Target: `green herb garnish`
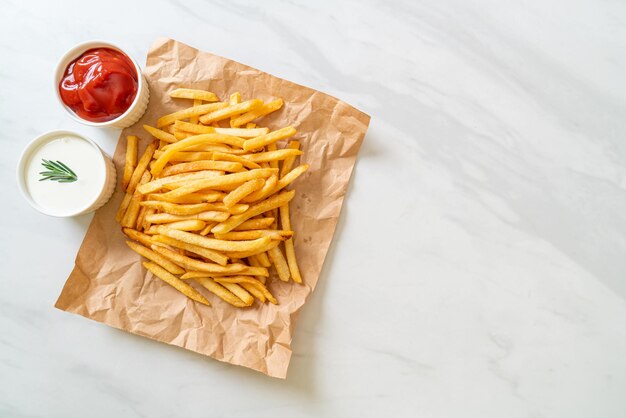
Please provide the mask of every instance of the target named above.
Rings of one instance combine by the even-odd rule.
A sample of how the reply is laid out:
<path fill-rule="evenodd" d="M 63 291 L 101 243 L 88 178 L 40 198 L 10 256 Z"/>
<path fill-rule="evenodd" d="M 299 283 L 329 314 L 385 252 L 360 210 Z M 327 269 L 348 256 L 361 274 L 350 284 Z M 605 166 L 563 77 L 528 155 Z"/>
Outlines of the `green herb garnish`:
<path fill-rule="evenodd" d="M 68 167 L 63 163 L 59 161 L 51 161 L 42 159 L 42 166 L 49 171 L 43 171 L 39 173 L 42 177 L 39 181 L 49 180 L 56 181 L 63 183 L 74 182 L 78 179 L 76 174 Z"/>

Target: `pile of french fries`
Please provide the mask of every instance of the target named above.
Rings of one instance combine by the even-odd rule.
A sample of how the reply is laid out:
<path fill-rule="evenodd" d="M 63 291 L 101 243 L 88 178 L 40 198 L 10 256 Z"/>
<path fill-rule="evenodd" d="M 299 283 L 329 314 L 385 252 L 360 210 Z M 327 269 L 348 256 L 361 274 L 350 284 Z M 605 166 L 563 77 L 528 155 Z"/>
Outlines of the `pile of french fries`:
<path fill-rule="evenodd" d="M 256 298 L 262 303 L 277 301 L 268 289 L 269 268 L 275 268 L 279 280 L 302 283 L 294 248 L 289 205 L 296 191 L 285 189 L 309 168 L 305 163 L 294 168 L 298 156 L 303 155 L 298 141 L 289 139 L 297 132 L 291 125 L 271 132 L 265 127 L 259 127 L 253 122 L 281 108 L 284 102 L 280 99 L 265 103 L 258 99 L 242 101 L 239 93 L 231 94 L 228 101 L 221 101 L 213 92 L 180 88 L 169 93 L 171 98 L 193 100 L 192 106 L 157 119 L 156 127 L 144 125 L 145 130 L 154 138 L 138 160 L 138 137 L 128 136 L 122 187 L 126 193 L 116 217 L 128 239 L 127 246 L 148 260 L 142 263 L 150 272 L 193 300 L 210 306 L 209 300 L 195 287 L 190 285 L 191 280 L 236 308 L 251 306 Z M 277 147 L 278 141 L 287 145 L 281 149 Z"/>

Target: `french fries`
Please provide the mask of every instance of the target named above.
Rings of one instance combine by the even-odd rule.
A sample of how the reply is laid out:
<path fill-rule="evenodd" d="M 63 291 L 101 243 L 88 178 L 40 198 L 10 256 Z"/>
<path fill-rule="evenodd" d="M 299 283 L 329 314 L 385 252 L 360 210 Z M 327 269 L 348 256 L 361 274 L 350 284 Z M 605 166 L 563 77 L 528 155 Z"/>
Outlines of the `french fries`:
<path fill-rule="evenodd" d="M 126 161 L 122 183 L 125 195 L 116 217 L 131 249 L 149 261 L 143 263 L 147 270 L 192 300 L 211 306 L 202 292 L 209 292 L 217 297 L 216 301 L 240 308 L 251 307 L 255 302 L 278 304 L 268 287 L 276 280 L 302 283 L 293 240 L 294 236 L 288 205 L 296 191 L 287 189 L 308 169 L 307 163 L 296 166 L 296 160 L 304 154 L 297 140 L 288 140 L 296 134 L 296 128 L 289 126 L 272 131 L 253 122 L 283 107 L 282 98 L 267 102 L 257 99 L 243 100 L 238 92 L 220 100 L 213 92 L 179 87 L 168 94 L 172 98 L 187 102 L 188 107 L 159 118 L 153 126 L 144 125 L 144 130 L 154 138 L 137 160 L 138 137 L 127 137 Z M 279 147 L 283 140 L 290 141 L 283 149 Z M 269 268 L 275 271 L 272 277 Z"/>

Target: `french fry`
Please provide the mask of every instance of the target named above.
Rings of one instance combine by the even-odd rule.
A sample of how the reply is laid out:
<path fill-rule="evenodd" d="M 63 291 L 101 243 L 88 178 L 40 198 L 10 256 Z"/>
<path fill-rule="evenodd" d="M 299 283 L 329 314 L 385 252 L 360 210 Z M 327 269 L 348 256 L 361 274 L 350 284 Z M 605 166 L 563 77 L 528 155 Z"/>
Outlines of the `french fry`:
<path fill-rule="evenodd" d="M 261 136 L 254 138 L 249 139 L 245 141 L 243 145 L 243 150 L 250 151 L 261 148 L 265 146 L 276 142 L 280 140 L 288 138 L 296 134 L 296 130 L 292 126 L 288 126 Z"/>
<path fill-rule="evenodd" d="M 309 166 L 308 164 L 304 164 L 299 166 L 292 170 L 279 180 L 273 192 L 276 193 L 283 189 L 298 178 L 302 174 L 308 170 Z"/>
<path fill-rule="evenodd" d="M 142 228 L 144 231 L 151 227 L 151 223 L 147 221 L 146 221 L 145 217 L 148 215 L 155 213 L 155 210 L 150 208 L 148 208 L 145 213 L 144 216 L 142 227 Z"/>
<path fill-rule="evenodd" d="M 122 221 L 121 224 L 122 227 L 134 228 L 137 220 L 140 208 L 141 195 L 135 193 L 131 199 L 130 203 Z"/>
<path fill-rule="evenodd" d="M 179 265 L 191 270 L 209 273 L 237 273 L 245 269 L 245 265 L 241 264 L 229 264 L 224 266 L 214 263 L 209 263 L 197 260 L 180 254 L 167 248 L 153 244 L 152 250 L 162 255 L 166 258 Z"/>
<path fill-rule="evenodd" d="M 126 235 L 133 240 L 138 242 L 142 244 L 146 247 L 150 248 L 153 243 L 150 236 L 130 228 L 123 228 L 122 230 L 125 235 Z"/>
<path fill-rule="evenodd" d="M 222 211 L 237 214 L 245 212 L 249 207 L 249 205 L 241 204 L 234 205 L 229 208 L 226 207 L 224 203 L 209 203 L 185 204 L 181 204 L 166 202 L 156 200 L 142 201 L 140 206 L 157 209 L 157 210 L 174 215 L 192 215 L 207 211 Z"/>
<path fill-rule="evenodd" d="M 144 217 L 147 221 L 153 224 L 160 224 L 190 220 L 195 220 L 216 222 L 220 222 L 227 219 L 230 216 L 228 212 L 214 211 L 209 210 L 192 215 L 174 215 L 167 213 L 157 213 Z"/>
<path fill-rule="evenodd" d="M 194 215 L 206 211 L 214 209 L 214 205 L 210 203 L 188 204 L 177 204 L 168 202 L 156 201 L 145 201 L 140 203 L 144 208 L 148 207 L 159 210 L 159 211 L 174 215 Z"/>
<path fill-rule="evenodd" d="M 127 192 L 124 197 L 115 217 L 116 222 L 121 223 L 127 210 L 133 196 L 133 193 L 129 193 Z"/>
<path fill-rule="evenodd" d="M 139 213 L 136 221 L 135 228 L 140 231 L 143 227 L 145 214 L 147 210 L 147 208 L 141 205 L 142 202 L 140 202 L 140 206 Z"/>
<path fill-rule="evenodd" d="M 284 160 L 290 157 L 298 156 L 303 154 L 302 151 L 295 149 L 280 149 L 282 150 L 277 150 L 246 155 L 242 157 L 257 163 L 264 162 L 276 162 L 280 160 Z"/>
<path fill-rule="evenodd" d="M 168 158 L 168 162 L 176 163 L 187 162 L 193 162 L 206 160 L 210 160 L 212 157 L 212 152 L 208 151 L 197 151 L 193 152 L 177 152 Z M 158 154 L 162 156 L 162 153 Z"/>
<path fill-rule="evenodd" d="M 166 177 L 183 173 L 209 170 L 231 172 L 238 172 L 243 168 L 242 164 L 237 162 L 215 161 L 205 160 L 207 161 L 200 161 L 181 163 L 166 167 L 161 171 L 160 177 Z"/>
<path fill-rule="evenodd" d="M 177 141 L 188 138 L 188 137 L 193 136 L 193 134 L 176 130 L 175 130 L 173 134 Z M 195 117 L 196 118 L 198 117 L 196 116 L 192 116 L 190 119 L 190 120 Z"/>
<path fill-rule="evenodd" d="M 257 239 L 262 237 L 267 236 L 275 240 L 284 240 L 292 237 L 294 231 L 284 230 L 277 230 L 268 229 L 264 230 L 260 230 L 238 231 L 230 232 L 223 234 L 215 234 L 215 238 L 223 240 L 244 240 Z"/>
<path fill-rule="evenodd" d="M 231 127 L 238 127 L 243 125 L 253 120 L 271 113 L 281 108 L 283 104 L 283 99 L 277 99 L 270 102 L 266 103 L 259 107 L 235 118 L 231 122 Z"/>
<path fill-rule="evenodd" d="M 244 102 L 228 106 L 211 112 L 203 115 L 199 119 L 200 122 L 206 125 L 207 124 L 229 118 L 233 116 L 241 114 L 256 108 L 262 105 L 264 101 L 257 99 L 253 99 Z"/>
<path fill-rule="evenodd" d="M 257 128 L 251 129 L 245 128 L 225 128 L 213 127 L 181 121 L 182 120 L 177 120 L 174 124 L 175 128 L 186 133 L 201 134 L 215 133 L 228 135 L 248 139 L 269 133 L 269 128 Z"/>
<path fill-rule="evenodd" d="M 291 155 L 284 159 L 283 163 L 281 168 L 279 177 L 282 178 L 289 172 L 292 170 L 294 164 L 298 154 L 294 155 Z M 300 142 L 295 140 L 289 142 L 286 149 L 294 150 L 298 150 L 300 146 Z"/>
<path fill-rule="evenodd" d="M 207 225 L 200 231 L 200 235 L 205 236 L 209 234 L 212 227 L 216 225 L 218 223 L 207 223 Z"/>
<path fill-rule="evenodd" d="M 148 248 L 133 241 L 126 241 L 126 244 L 134 251 L 138 254 L 142 256 L 155 263 L 169 272 L 176 275 L 184 274 L 185 270 L 181 267 L 168 259 L 157 253 Z"/>
<path fill-rule="evenodd" d="M 260 248 L 247 251 L 228 252 L 225 254 L 232 258 L 245 258 L 249 257 L 253 255 L 258 255 L 266 252 L 278 246 L 281 241 L 277 240 L 272 240 Z"/>
<path fill-rule="evenodd" d="M 254 179 L 246 182 L 242 184 L 232 191 L 225 196 L 223 200 L 224 205 L 229 208 L 233 207 L 236 204 L 245 197 L 257 190 L 261 188 L 266 182 L 262 179 Z"/>
<path fill-rule="evenodd" d="M 211 278 L 207 276 L 208 277 L 199 277 L 195 279 L 198 283 L 221 299 L 230 304 L 236 307 L 246 307 L 247 305 L 236 296 L 227 289 L 221 285 L 217 283 Z"/>
<path fill-rule="evenodd" d="M 259 189 L 247 196 L 240 200 L 243 202 L 250 203 L 263 199 L 268 196 L 272 194 L 275 189 L 278 182 L 278 175 L 273 175 L 268 178 L 262 188 Z"/>
<path fill-rule="evenodd" d="M 269 272 L 267 268 L 261 267 L 256 267 L 246 266 L 243 270 L 235 274 L 239 275 L 258 276 L 266 277 L 269 277 Z M 227 276 L 231 274 L 229 274 L 223 274 L 220 276 Z M 214 277 L 218 277 L 217 275 Z"/>
<path fill-rule="evenodd" d="M 132 136 L 127 136 L 127 145 L 125 159 L 125 164 L 123 176 L 122 186 L 123 190 L 126 190 L 132 176 L 134 170 L 137 163 L 138 141 L 138 137 L 130 135 Z"/>
<path fill-rule="evenodd" d="M 212 158 L 216 161 L 224 161 L 239 162 L 245 167 L 249 169 L 257 169 L 262 167 L 258 164 L 253 162 L 245 158 L 239 156 L 226 153 L 218 152 L 214 152 Z"/>
<path fill-rule="evenodd" d="M 160 140 L 168 143 L 172 143 L 177 142 L 177 138 L 173 135 L 169 133 L 164 131 L 145 124 L 144 123 L 143 128 L 154 137 Z"/>
<path fill-rule="evenodd" d="M 282 193 L 273 196 L 259 203 L 252 205 L 248 211 L 238 215 L 233 215 L 228 219 L 215 226 L 212 230 L 213 233 L 224 233 L 229 232 L 245 221 L 260 214 L 281 206 L 289 202 L 295 196 L 295 191 L 294 190 Z"/>
<path fill-rule="evenodd" d="M 271 211 L 265 214 L 267 215 L 268 213 L 272 216 L 271 217 L 275 218 L 275 220 L 270 227 L 270 229 L 278 229 L 278 208 L 275 208 Z"/>
<path fill-rule="evenodd" d="M 218 152 L 227 154 L 238 155 L 244 155 L 248 152 L 241 149 L 234 148 L 227 145 L 219 144 L 200 144 L 190 147 L 184 151 L 177 152 L 176 155 L 184 155 L 188 152 L 211 152 L 213 153 Z M 173 157 L 170 161 L 174 161 L 177 159 Z M 212 156 L 209 156 L 210 159 L 214 160 Z M 219 133 L 215 135 L 220 135 Z"/>
<path fill-rule="evenodd" d="M 184 231 L 200 231 L 204 229 L 207 225 L 204 221 L 196 219 L 192 219 L 188 220 L 184 220 L 167 223 L 168 228 Z M 152 225 L 156 230 L 152 233 L 157 233 L 156 229 L 159 225 Z M 211 224 L 214 225 L 214 223 Z"/>
<path fill-rule="evenodd" d="M 211 188 L 218 188 L 222 186 L 235 186 L 241 183 L 258 178 L 265 178 L 274 174 L 278 170 L 270 169 L 257 169 L 248 171 L 224 175 L 213 178 L 190 181 L 188 184 L 166 193 L 163 195 L 171 198 L 178 197 L 204 189 Z"/>
<path fill-rule="evenodd" d="M 173 98 L 192 99 L 200 101 L 215 102 L 219 100 L 215 93 L 203 90 L 183 88 L 179 88 L 170 92 L 169 96 Z"/>
<path fill-rule="evenodd" d="M 241 231 L 254 230 L 263 229 L 268 227 L 274 222 L 274 218 L 269 217 L 267 218 L 251 219 L 244 222 L 240 224 L 240 225 L 233 229 L 233 231 Z"/>
<path fill-rule="evenodd" d="M 144 194 L 153 193 L 159 190 L 167 184 L 174 184 L 194 180 L 217 177 L 224 174 L 222 171 L 204 170 L 190 173 L 183 173 L 165 177 L 161 177 L 144 184 L 137 188 L 140 194 Z"/>
<path fill-rule="evenodd" d="M 198 124 L 199 122 L 199 117 L 198 115 L 194 115 L 189 118 L 189 122 L 193 124 Z M 202 104 L 202 100 L 198 99 L 194 99 L 193 101 L 193 105 L 194 107 L 199 106 Z"/>
<path fill-rule="evenodd" d="M 206 305 L 210 307 L 210 303 L 196 290 L 187 283 L 186 283 L 156 264 L 151 262 L 143 262 L 144 267 L 151 272 L 151 273 L 191 299 Z"/>
<path fill-rule="evenodd" d="M 268 252 L 270 258 L 275 267 L 278 274 L 280 280 L 285 281 L 289 281 L 290 275 L 290 271 L 287 263 L 279 247 L 271 248 Z"/>
<path fill-rule="evenodd" d="M 167 236 L 161 235 L 157 235 L 152 237 L 151 241 L 165 244 L 191 252 L 197 254 L 225 267 L 228 261 L 228 257 L 217 251 L 194 245 L 184 242 L 175 239 Z"/>
<path fill-rule="evenodd" d="M 279 162 L 278 158 L 280 157 L 280 153 L 276 152 L 278 151 L 277 145 L 275 142 L 270 144 L 266 146 L 267 152 L 268 152 L 272 153 L 270 154 L 266 154 L 265 158 L 271 158 L 268 162 L 271 168 L 275 168 L 278 169 L 279 167 Z"/>
<path fill-rule="evenodd" d="M 211 144 L 215 145 L 224 144 L 236 147 L 242 148 L 243 144 L 245 141 L 244 139 L 236 136 L 223 134 L 219 133 L 204 133 L 191 136 L 186 139 L 192 142 L 189 138 L 194 138 L 195 145 L 198 144 Z M 170 147 L 174 148 L 174 144 L 169 144 L 171 145 L 166 146 L 165 150 L 169 149 Z"/>
<path fill-rule="evenodd" d="M 285 252 L 288 265 L 291 275 L 294 281 L 298 283 L 302 283 L 302 279 L 298 265 L 294 247 L 293 238 L 289 237 L 285 242 Z M 289 203 L 279 207 L 280 219 L 282 228 L 287 230 L 291 229 L 291 225 L 289 207 Z"/>
<path fill-rule="evenodd" d="M 137 185 L 141 179 L 149 164 L 158 145 L 158 141 L 152 141 L 147 147 L 144 152 L 137 164 L 126 189 L 127 193 L 133 193 Z"/>
<path fill-rule="evenodd" d="M 285 241 L 285 252 L 291 276 L 296 283 L 302 283 L 302 280 L 299 268 L 297 262 L 293 240 L 293 238 L 290 238 Z"/>
<path fill-rule="evenodd" d="M 160 193 L 156 194 L 148 194 L 147 197 L 149 200 L 153 200 L 164 201 L 172 203 L 189 204 L 209 202 L 215 202 L 221 200 L 226 194 L 221 192 L 215 191 L 210 191 L 208 192 L 204 192 L 192 193 L 182 196 L 174 198 L 165 195 Z"/>
<path fill-rule="evenodd" d="M 267 268 L 271 266 L 271 263 L 267 254 L 267 253 L 263 252 L 265 253 L 260 253 L 256 255 L 257 258 L 262 266 Z"/>
<path fill-rule="evenodd" d="M 185 119 L 189 118 L 193 116 L 202 115 L 209 113 L 216 110 L 224 108 L 228 106 L 228 104 L 223 102 L 216 102 L 192 107 L 175 112 L 171 114 L 166 115 L 162 117 L 157 120 L 157 128 L 162 128 L 168 125 L 172 124 L 177 120 Z"/>
<path fill-rule="evenodd" d="M 244 289 L 235 283 L 225 282 L 223 283 L 219 283 L 239 298 L 243 302 L 245 306 L 249 306 L 253 304 L 254 300 L 253 296 Z"/>
<path fill-rule="evenodd" d="M 129 205 L 127 210 L 121 223 L 122 227 L 126 227 L 133 228 L 136 224 L 140 208 L 140 203 L 143 199 L 143 195 L 137 191 L 135 191 Z M 139 183 L 139 185 L 145 184 L 149 181 L 151 177 L 149 171 L 144 171 Z"/>

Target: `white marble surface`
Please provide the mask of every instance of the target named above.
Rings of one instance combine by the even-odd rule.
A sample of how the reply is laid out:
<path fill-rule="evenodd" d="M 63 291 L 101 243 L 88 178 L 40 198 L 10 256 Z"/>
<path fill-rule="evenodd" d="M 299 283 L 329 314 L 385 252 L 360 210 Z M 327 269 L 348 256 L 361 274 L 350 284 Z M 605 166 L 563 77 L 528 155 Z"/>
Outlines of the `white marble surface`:
<path fill-rule="evenodd" d="M 626 2 L 597 0 L 517 1 L 244 2 L 156 1 L 65 2 L 1 0 L 0 5 L 0 172 L 2 178 L 0 214 L 0 417 L 382 417 L 625 417 L 626 405 Z M 44 131 L 65 127 L 87 134 L 111 152 L 118 134 L 74 124 L 55 103 L 51 81 L 55 60 L 76 42 L 98 37 L 121 44 L 141 61 L 156 36 L 168 36 L 342 98 L 372 115 L 372 121 L 319 287 L 302 314 L 294 345 L 295 354 L 286 382 L 122 332 L 53 308 L 91 217 L 52 219 L 34 212 L 18 194 L 14 172 L 18 154 L 29 139 Z"/>

